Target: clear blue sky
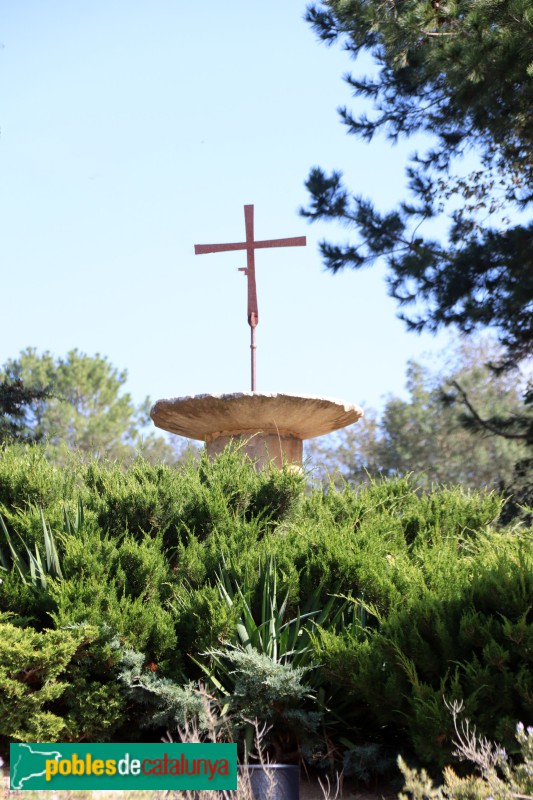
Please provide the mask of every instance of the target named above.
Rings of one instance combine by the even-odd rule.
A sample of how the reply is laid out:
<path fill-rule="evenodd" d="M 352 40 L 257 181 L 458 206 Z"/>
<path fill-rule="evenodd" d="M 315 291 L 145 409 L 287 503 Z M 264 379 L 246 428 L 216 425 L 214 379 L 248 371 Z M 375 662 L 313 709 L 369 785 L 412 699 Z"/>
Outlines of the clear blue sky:
<path fill-rule="evenodd" d="M 317 245 L 324 236 L 346 242 L 350 233 L 336 226 L 310 225 L 296 212 L 308 200 L 304 182 L 312 165 L 343 169 L 350 186 L 386 210 L 404 195 L 404 166 L 413 142 L 393 147 L 382 139 L 369 146 L 346 135 L 335 108 L 353 102 L 341 75 L 353 67 L 347 53 L 321 45 L 303 19 L 306 4 L 297 0 L 206 2 L 98 0 L 22 0 L 4 5 L 1 27 L 0 252 L 2 267 L 2 311 L 0 317 L 0 364 L 29 345 L 61 356 L 74 347 L 88 354 L 104 354 L 117 368 L 129 370 L 127 387 L 136 401 L 216 391 L 240 391 L 249 389 L 249 329 L 246 322 L 246 280 L 237 268 L 245 266 L 245 253 L 194 256 L 194 244 L 243 240 L 244 232 L 243 204 L 254 203 L 256 239 L 307 235 L 308 247 L 258 252 L 256 259 L 260 320 L 258 330 L 258 390 L 325 395 L 376 407 L 386 393 L 403 393 L 406 360 L 443 347 L 445 339 L 407 333 L 387 292 L 382 268 L 333 276 L 323 270 Z"/>

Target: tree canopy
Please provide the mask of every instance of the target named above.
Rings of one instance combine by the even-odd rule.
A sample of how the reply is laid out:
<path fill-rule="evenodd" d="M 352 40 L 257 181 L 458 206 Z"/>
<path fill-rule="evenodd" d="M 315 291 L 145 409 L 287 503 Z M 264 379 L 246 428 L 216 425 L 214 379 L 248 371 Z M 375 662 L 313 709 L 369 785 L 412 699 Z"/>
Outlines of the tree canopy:
<path fill-rule="evenodd" d="M 47 388 L 35 389 L 26 387 L 21 379 L 10 379 L 4 378 L 0 383 L 0 442 L 9 439 L 17 439 L 32 442 L 38 441 L 40 437 L 37 431 L 29 429 L 26 423 L 26 416 L 31 405 L 49 396 Z"/>
<path fill-rule="evenodd" d="M 96 454 L 115 459 L 130 458 L 140 451 L 150 460 L 177 461 L 183 455 L 178 446 L 174 447 L 149 429 L 149 398 L 136 407 L 130 395 L 123 391 L 128 372 L 116 370 L 106 358 L 99 355 L 89 356 L 73 349 L 65 357 L 55 358 L 49 351 L 39 355 L 34 348 L 27 348 L 17 358 L 8 360 L 0 370 L 0 440 L 45 441 L 51 459 L 62 462 L 70 451 L 76 450 L 88 457 Z"/>
<path fill-rule="evenodd" d="M 521 442 L 497 435 L 497 431 L 469 429 L 464 424 L 471 411 L 460 402 L 450 403 L 450 395 L 457 395 L 457 386 L 468 396 L 469 401 L 484 418 L 517 419 L 523 412 L 521 393 L 523 378 L 517 370 L 495 376 L 483 363 L 499 358 L 500 350 L 488 339 L 464 340 L 458 344 L 443 368 L 435 370 L 424 363 L 411 360 L 408 364 L 406 377 L 407 399 L 390 396 L 379 416 L 373 409 L 365 410 L 365 417 L 356 425 L 309 443 L 306 451 L 311 465 L 315 467 L 321 477 L 336 471 L 341 478 L 355 484 L 374 479 L 380 475 L 403 476 L 413 473 L 419 486 L 429 489 L 436 484 L 458 484 L 468 490 L 483 489 L 501 491 L 509 498 L 502 518 L 507 519 L 518 514 L 518 505 L 523 499 L 523 476 L 516 467 L 523 455 Z"/>
<path fill-rule="evenodd" d="M 373 101 L 374 114 L 355 118 L 346 107 L 339 111 L 350 132 L 368 140 L 381 130 L 392 140 L 422 131 L 434 136 L 434 146 L 422 155 L 415 155 L 407 170 L 409 198 L 395 210 L 380 213 L 368 199 L 349 193 L 338 170 L 328 175 L 318 167 L 312 169 L 306 184 L 311 196 L 309 207 L 301 212 L 311 219 L 337 219 L 356 230 L 356 243 L 343 246 L 324 242 L 320 246 L 327 266 L 334 272 L 345 267 L 360 268 L 383 256 L 388 264 L 390 293 L 412 311 L 401 315 L 412 329 L 435 331 L 439 326 L 453 324 L 466 333 L 488 325 L 497 327 L 509 365 L 533 353 L 533 225 L 526 212 L 533 198 L 533 9 L 529 0 L 391 0 L 326 0 L 307 9 L 307 18 L 323 40 L 329 43 L 340 41 L 355 57 L 363 51 L 371 53 L 380 70 L 377 77 L 347 77 L 355 95 Z M 424 232 L 424 222 L 443 215 L 449 219 L 449 231 L 443 242 Z M 461 171 L 460 157 L 471 151 L 479 161 L 471 171 Z"/>

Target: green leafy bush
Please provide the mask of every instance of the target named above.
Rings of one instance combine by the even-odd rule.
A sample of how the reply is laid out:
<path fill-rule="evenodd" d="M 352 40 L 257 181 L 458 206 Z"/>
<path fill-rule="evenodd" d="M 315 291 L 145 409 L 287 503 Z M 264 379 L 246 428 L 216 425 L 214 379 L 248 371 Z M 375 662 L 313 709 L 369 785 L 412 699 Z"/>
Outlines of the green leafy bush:
<path fill-rule="evenodd" d="M 87 501 L 88 507 L 96 513 L 99 526 L 113 536 L 119 536 L 127 531 L 135 536 L 162 533 L 164 547 L 171 551 L 194 535 L 201 542 L 213 534 L 229 535 L 238 521 L 254 523 L 261 518 L 262 529 L 267 530 L 270 525 L 289 518 L 304 490 L 303 478 L 287 470 L 282 472 L 268 470 L 258 474 L 238 450 L 229 449 L 221 458 L 212 463 L 204 456 L 196 463 L 175 469 L 164 465 L 151 466 L 139 458 L 127 471 L 109 469 L 109 465 L 94 461 L 88 466 L 84 479 L 90 491 Z"/>
<path fill-rule="evenodd" d="M 247 664 L 230 661 L 248 636 L 257 654 L 292 669 L 307 668 L 300 685 L 309 686 L 303 705 L 286 709 L 317 713 L 328 752 L 341 759 L 341 747 L 350 749 L 353 769 L 363 770 L 381 753 L 399 750 L 415 753 L 423 762 L 438 766 L 451 757 L 453 730 L 440 698 L 464 697 L 467 714 L 477 721 L 481 734 L 501 741 L 511 754 L 515 746 L 514 720 L 533 718 L 533 552 L 530 529 L 495 528 L 502 505 L 498 496 L 438 488 L 422 494 L 408 478 L 378 481 L 360 488 L 306 488 L 303 478 L 289 470 L 257 472 L 234 448 L 210 463 L 206 458 L 181 467 L 151 466 L 140 459 L 127 468 L 97 460 L 88 464 L 74 460 L 61 471 L 48 465 L 44 449 L 16 447 L 0 450 L 0 510 L 11 540 L 29 565 L 28 552 L 46 562 L 46 538 L 41 520 L 55 543 L 61 572 L 32 582 L 6 560 L 0 573 L 0 610 L 17 614 L 20 631 L 96 631 L 71 657 L 57 681 L 69 685 L 44 709 L 60 718 L 64 736 L 74 739 L 89 730 L 94 740 L 161 731 L 143 727 L 150 712 L 175 722 L 188 684 L 203 675 L 198 663 L 209 669 L 207 651 L 218 652 L 234 683 L 246 674 Z M 150 708 L 139 688 L 127 683 L 122 660 L 126 651 L 135 651 L 138 670 L 161 694 Z M 280 646 L 291 656 L 280 660 Z"/>
<path fill-rule="evenodd" d="M 157 661 L 175 656 L 176 637 L 171 616 L 165 605 L 169 568 L 164 558 L 159 541 L 146 537 L 142 542 L 125 535 L 120 543 L 89 525 L 76 535 L 65 539 L 62 559 L 64 578 L 50 585 L 50 594 L 55 602 L 55 610 L 51 615 L 57 627 L 85 623 L 99 625 L 103 622 L 117 634 L 125 647 L 135 647 L 145 652 L 148 658 Z"/>
<path fill-rule="evenodd" d="M 279 763 L 298 759 L 303 745 L 310 739 L 316 739 L 321 716 L 308 701 L 314 698 L 311 689 L 304 681 L 306 669 L 276 661 L 252 647 L 248 649 L 227 647 L 220 650 L 211 650 L 210 654 L 214 668 L 211 672 L 211 678 L 219 692 L 220 703 L 227 708 L 236 739 L 244 739 L 244 756 L 246 760 L 253 747 L 256 720 L 261 726 L 266 726 L 263 744 L 272 761 Z"/>
<path fill-rule="evenodd" d="M 456 756 L 459 760 L 468 762 L 475 767 L 475 772 L 461 777 L 450 767 L 444 768 L 442 785 L 436 787 L 425 770 L 418 771 L 408 767 L 404 760 L 400 757 L 397 762 L 404 778 L 404 792 L 399 795 L 400 800 L 473 800 L 485 800 L 489 798 L 496 800 L 530 800 L 533 796 L 533 727 L 525 728 L 521 722 L 515 727 L 515 736 L 518 746 L 519 756 L 514 761 L 510 759 L 505 749 L 489 740 L 478 735 L 476 728 L 466 721 L 459 725 L 457 719 L 463 705 L 457 702 L 447 707 L 451 712 L 455 736 L 454 742 Z"/>
<path fill-rule="evenodd" d="M 25 509 L 31 506 L 48 509 L 56 504 L 61 505 L 66 498 L 74 494 L 79 467 L 73 461 L 73 469 L 63 470 L 52 464 L 46 459 L 46 449 L 40 446 L 14 445 L 2 445 L 0 449 L 0 512 L 4 515 L 18 509 Z"/>
<path fill-rule="evenodd" d="M 29 628 L 18 627 L 5 619 L 0 619 L 0 704 L 1 736 L 23 741 L 58 741 L 66 727 L 65 719 L 51 710 L 55 702 L 62 697 L 69 684 L 63 679 L 66 668 L 84 640 L 85 634 L 81 631 L 57 631 L 51 630 L 38 633 Z"/>
<path fill-rule="evenodd" d="M 442 705 L 443 693 L 452 698 L 464 697 L 467 715 L 475 717 L 483 734 L 500 738 L 512 752 L 514 737 L 514 720 L 522 716 L 528 720 L 533 714 L 533 619 L 531 601 L 533 594 L 533 551 L 529 532 L 501 533 L 480 533 L 476 542 L 451 539 L 430 553 L 424 548 L 417 553 L 425 580 L 425 590 L 405 594 L 402 603 L 381 614 L 378 628 L 367 627 L 363 635 L 322 633 L 317 651 L 326 672 L 344 686 L 354 713 L 351 724 L 365 729 L 377 741 L 390 741 L 400 732 L 404 733 L 419 758 L 426 763 L 443 765 L 450 756 L 452 733 L 449 717 Z"/>
<path fill-rule="evenodd" d="M 62 578 L 61 568 L 56 543 L 46 524 L 42 509 L 40 513 L 44 543 L 44 557 L 41 556 L 41 551 L 37 543 L 32 551 L 20 536 L 20 545 L 12 541 L 2 516 L 0 514 L 0 568 L 7 572 L 11 568 L 17 571 L 23 583 L 31 582 L 35 586 L 39 585 L 44 589 L 46 585 L 48 576 Z"/>
<path fill-rule="evenodd" d="M 122 656 L 118 679 L 130 704 L 134 704 L 136 724 L 143 728 L 156 729 L 160 728 L 169 732 L 174 732 L 178 729 L 187 727 L 191 724 L 195 725 L 201 733 L 207 726 L 205 701 L 201 692 L 196 691 L 191 682 L 183 685 L 166 677 L 161 677 L 154 671 L 146 667 L 144 655 L 129 649 Z"/>

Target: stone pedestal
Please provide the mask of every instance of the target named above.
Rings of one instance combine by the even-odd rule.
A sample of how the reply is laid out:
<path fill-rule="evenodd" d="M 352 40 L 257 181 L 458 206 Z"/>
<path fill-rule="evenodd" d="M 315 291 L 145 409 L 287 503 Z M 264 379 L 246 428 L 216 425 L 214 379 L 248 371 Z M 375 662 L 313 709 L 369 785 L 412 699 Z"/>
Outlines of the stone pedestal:
<path fill-rule="evenodd" d="M 156 426 L 172 433 L 203 441 L 210 456 L 218 455 L 230 441 L 236 440 L 244 443 L 245 452 L 256 462 L 257 469 L 272 459 L 280 468 L 284 461 L 302 467 L 302 440 L 320 436 L 354 423 L 363 416 L 363 411 L 357 406 L 328 398 L 282 394 L 246 393 L 212 395 L 208 394 L 157 401 L 151 410 L 151 416 Z"/>

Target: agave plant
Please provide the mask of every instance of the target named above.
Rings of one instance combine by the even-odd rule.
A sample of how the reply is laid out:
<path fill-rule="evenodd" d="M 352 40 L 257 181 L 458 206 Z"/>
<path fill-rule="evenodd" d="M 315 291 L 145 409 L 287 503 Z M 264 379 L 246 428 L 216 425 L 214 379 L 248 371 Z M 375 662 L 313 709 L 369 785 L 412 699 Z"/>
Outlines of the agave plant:
<path fill-rule="evenodd" d="M 252 597 L 254 588 L 246 578 L 240 583 L 230 563 L 224 563 L 217 577 L 217 584 L 221 597 L 230 608 L 237 602 L 241 608 L 241 617 L 235 628 L 235 641 L 231 644 L 239 644 L 247 651 L 255 650 L 276 662 L 284 664 L 290 663 L 295 667 L 311 668 L 314 664 L 311 658 L 312 651 L 310 633 L 315 626 L 323 624 L 331 613 L 335 600 L 331 598 L 323 609 L 318 608 L 318 591 L 306 602 L 306 609 L 302 614 L 298 608 L 296 616 L 286 620 L 290 586 L 281 601 L 278 596 L 278 580 L 274 558 L 270 558 L 263 564 L 259 563 L 259 588 L 260 604 L 257 622 L 252 610 Z"/>
<path fill-rule="evenodd" d="M 40 512 L 44 543 L 44 562 L 38 543 L 34 544 L 34 553 L 21 536 L 17 534 L 20 544 L 18 548 L 10 536 L 2 516 L 0 514 L 0 530 L 3 534 L 8 549 L 0 547 L 0 561 L 4 570 L 15 569 L 19 574 L 24 583 L 31 583 L 46 589 L 47 577 L 62 578 L 62 574 L 58 552 L 54 536 L 46 524 L 42 510 Z"/>
<path fill-rule="evenodd" d="M 47 524 L 42 509 L 39 509 L 40 514 L 44 546 L 43 556 L 36 541 L 33 552 L 21 535 L 17 533 L 18 542 L 11 537 L 4 520 L 0 514 L 0 534 L 3 538 L 5 543 L 0 545 L 0 567 L 5 571 L 16 570 L 25 584 L 32 584 L 37 587 L 46 588 L 48 578 L 63 579 L 56 539 Z M 80 531 L 84 521 L 83 503 L 79 498 L 75 515 L 72 521 L 64 507 L 64 513 L 63 532 L 72 535 Z"/>
<path fill-rule="evenodd" d="M 220 697 L 223 712 L 230 712 L 236 721 L 236 732 L 243 734 L 245 757 L 250 753 L 256 729 L 256 721 L 272 726 L 270 741 L 277 758 L 285 739 L 285 755 L 303 740 L 316 740 L 320 733 L 322 741 L 329 738 L 324 725 L 324 715 L 329 712 L 330 693 L 324 688 L 313 644 L 313 637 L 321 627 L 335 629 L 361 623 L 362 609 L 351 599 L 332 596 L 321 607 L 318 589 L 307 601 L 301 612 L 299 607 L 291 617 L 288 613 L 290 586 L 280 598 L 275 560 L 271 558 L 259 565 L 258 604 L 255 614 L 252 601 L 255 586 L 246 578 L 240 581 L 230 562 L 224 562 L 216 578 L 220 596 L 230 608 L 237 606 L 240 610 L 240 617 L 235 627 L 233 639 L 220 648 L 212 648 L 201 654 L 204 660 L 193 659 L 205 674 L 209 683 Z"/>

